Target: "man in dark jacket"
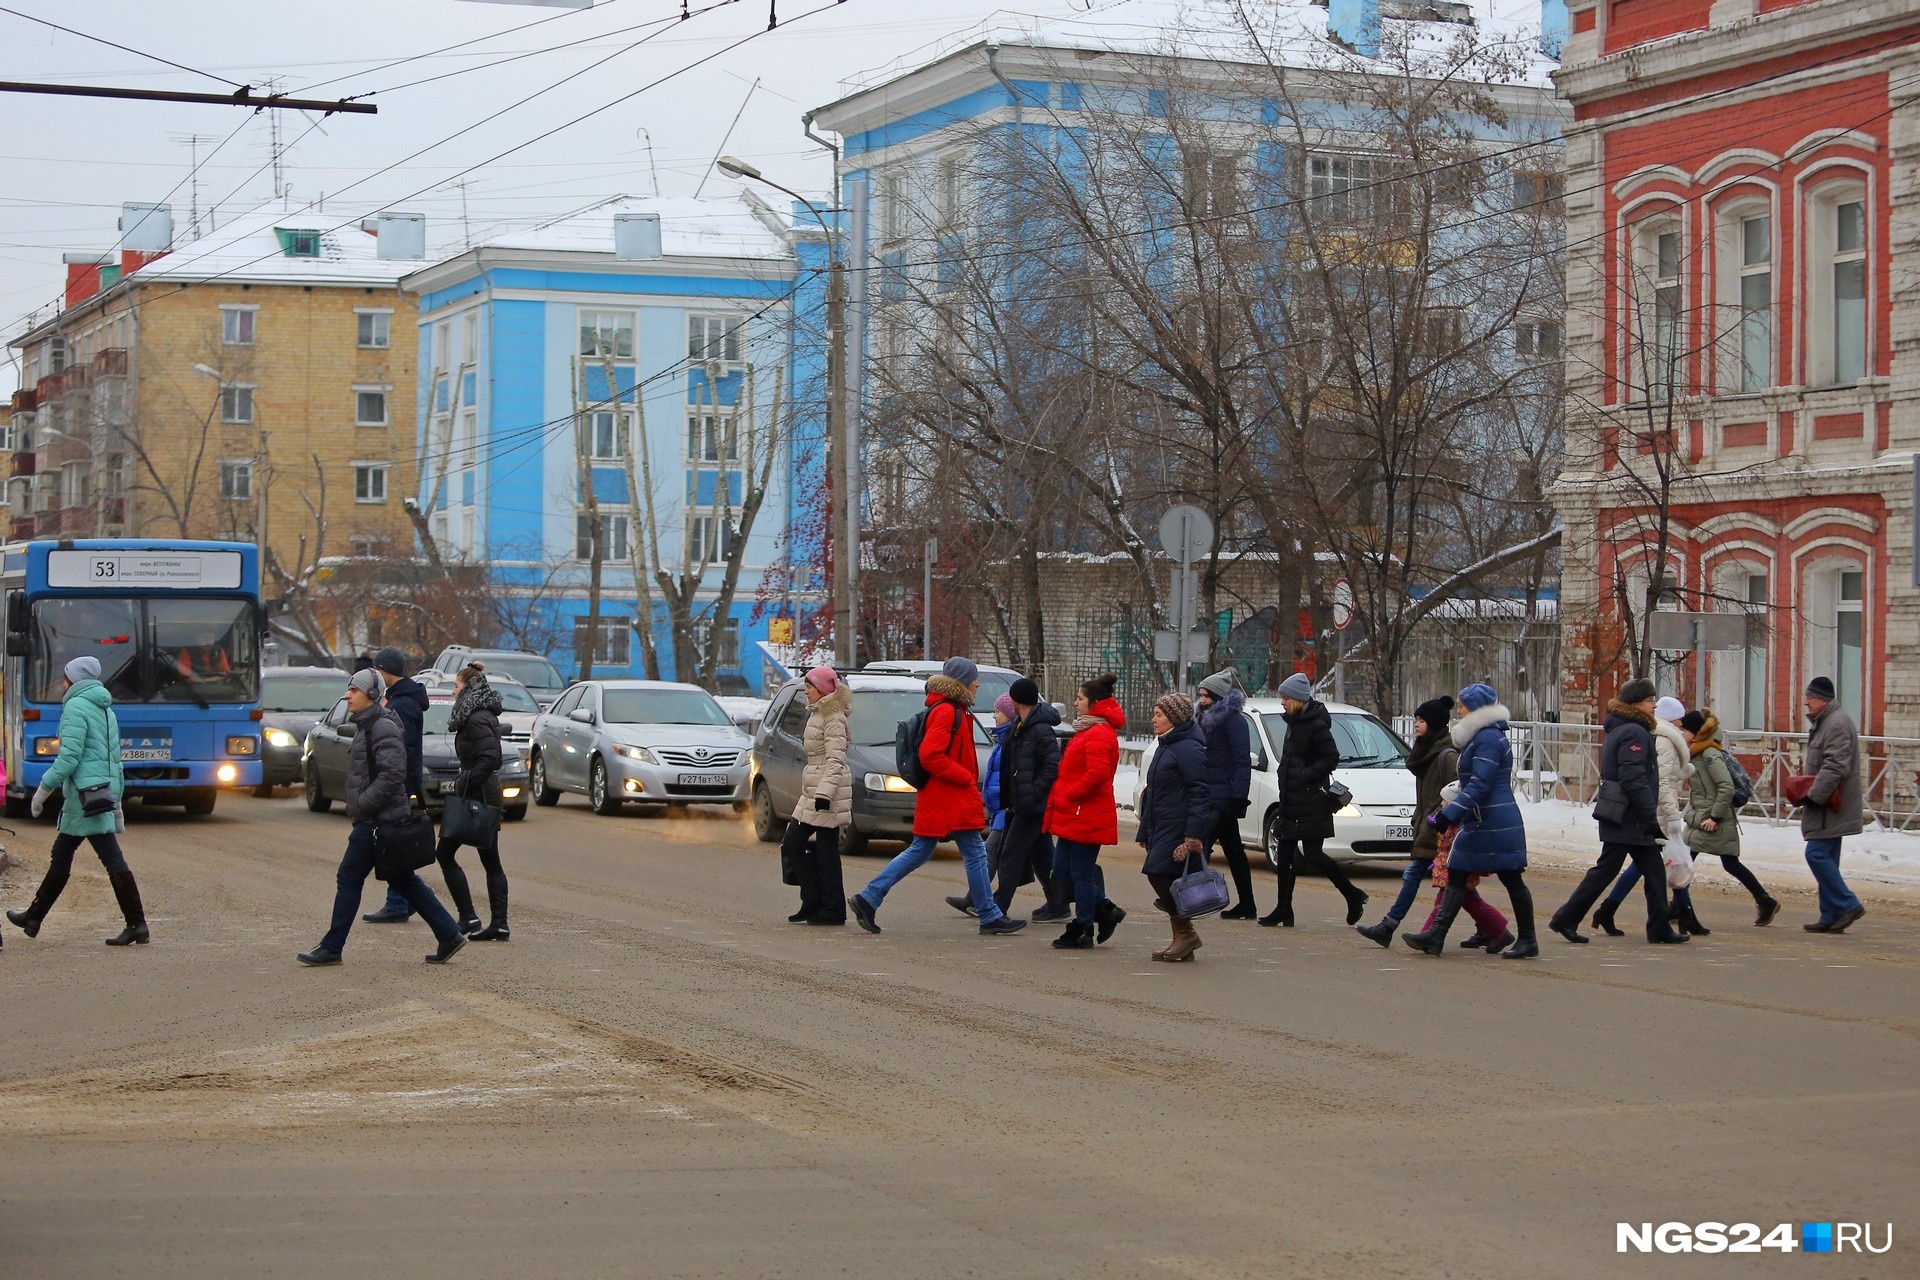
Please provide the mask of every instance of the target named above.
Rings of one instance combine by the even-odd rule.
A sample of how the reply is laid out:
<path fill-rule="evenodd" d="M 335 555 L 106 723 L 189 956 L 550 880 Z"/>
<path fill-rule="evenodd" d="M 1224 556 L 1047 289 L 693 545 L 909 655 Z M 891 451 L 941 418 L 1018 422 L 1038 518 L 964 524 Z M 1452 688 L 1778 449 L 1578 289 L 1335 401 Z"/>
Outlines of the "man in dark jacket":
<path fill-rule="evenodd" d="M 1036 924 L 1070 918 L 1070 888 L 1052 875 L 1054 853 L 1052 840 L 1043 831 L 1049 795 L 1058 774 L 1061 746 L 1056 731 L 1061 719 L 1052 705 L 1041 700 L 1036 682 L 1023 676 L 1012 683 L 1008 693 L 1016 712 L 1001 754 L 1000 799 L 1009 816 L 1002 847 L 995 899 L 1003 912 L 1008 911 L 1019 886 L 1038 880 L 1047 897 L 1031 918 Z"/>
<path fill-rule="evenodd" d="M 337 875 L 336 896 L 329 930 L 317 947 L 296 957 L 309 967 L 338 964 L 368 876 L 377 863 L 379 827 L 406 819 L 411 812 L 407 784 L 405 748 L 396 714 L 378 703 L 381 685 L 374 672 L 364 671 L 351 675 L 346 702 L 356 730 L 350 753 L 345 788 L 346 808 L 354 824 Z M 444 963 L 467 941 L 451 916 L 416 873 L 409 871 L 391 878 L 392 888 L 429 923 L 440 946 L 425 958 L 431 963 Z"/>
<path fill-rule="evenodd" d="M 1820 919 L 1802 926 L 1809 932 L 1841 933 L 1866 914 L 1857 896 L 1848 888 L 1839 868 L 1842 838 L 1863 832 L 1864 790 L 1859 758 L 1859 734 L 1851 718 L 1835 699 L 1835 687 L 1830 677 L 1814 676 L 1806 691 L 1804 705 L 1811 724 L 1803 771 L 1815 779 L 1800 810 L 1806 861 L 1817 882 Z"/>
<path fill-rule="evenodd" d="M 373 669 L 385 687 L 385 705 L 398 716 L 406 755 L 405 771 L 407 795 L 424 805 L 423 740 L 423 722 L 430 701 L 425 688 L 406 674 L 405 656 L 397 647 L 387 646 L 375 657 Z M 412 913 L 407 900 L 390 886 L 383 908 L 362 917 L 367 923 L 405 922 Z"/>
<path fill-rule="evenodd" d="M 1669 924 L 1666 874 L 1659 849 L 1663 836 L 1659 820 L 1659 771 L 1653 734 L 1657 689 L 1651 680 L 1639 678 L 1629 681 L 1609 705 L 1600 768 L 1601 783 L 1615 783 L 1625 807 L 1623 816 L 1602 812 L 1606 803 L 1595 809 L 1601 843 L 1600 857 L 1548 924 L 1550 929 L 1570 942 L 1584 944 L 1590 939 L 1577 931 L 1577 927 L 1630 857 L 1641 872 L 1648 911 L 1646 930 L 1649 943 L 1681 943 L 1689 938 Z"/>
<path fill-rule="evenodd" d="M 1199 684 L 1196 717 L 1204 734 L 1213 829 L 1207 845 L 1219 844 L 1225 856 L 1238 896 L 1237 904 L 1221 913 L 1221 919 L 1254 919 L 1257 915 L 1250 866 L 1238 826 L 1250 806 L 1251 752 L 1249 726 L 1243 714 L 1245 698 L 1236 670 L 1229 668 L 1209 676 Z"/>

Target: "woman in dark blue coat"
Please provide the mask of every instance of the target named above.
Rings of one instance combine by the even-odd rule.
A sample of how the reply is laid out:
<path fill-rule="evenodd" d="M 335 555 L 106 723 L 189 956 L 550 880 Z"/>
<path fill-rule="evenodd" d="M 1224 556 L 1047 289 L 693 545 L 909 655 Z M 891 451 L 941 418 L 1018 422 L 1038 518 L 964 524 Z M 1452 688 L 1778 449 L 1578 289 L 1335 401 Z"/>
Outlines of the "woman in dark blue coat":
<path fill-rule="evenodd" d="M 1173 912 L 1172 881 L 1194 869 L 1188 862 L 1192 855 L 1202 854 L 1213 822 L 1204 738 L 1194 720 L 1192 700 L 1173 692 L 1155 702 L 1152 724 L 1158 740 L 1149 768 L 1138 817 L 1138 842 L 1147 850 L 1143 870 L 1156 894 L 1156 904 L 1171 917 L 1173 938 L 1168 948 L 1152 953 L 1153 960 L 1173 962 L 1188 961 L 1202 944 L 1189 919 Z"/>
<path fill-rule="evenodd" d="M 1257 915 L 1250 867 L 1238 826 L 1249 808 L 1251 781 L 1251 753 L 1249 725 L 1243 713 L 1245 697 L 1232 667 L 1203 679 L 1197 692 L 1196 715 L 1204 735 L 1209 771 L 1210 804 L 1213 814 L 1209 848 L 1216 842 L 1224 854 L 1239 898 L 1235 906 L 1221 913 L 1221 919 L 1254 919 Z"/>
<path fill-rule="evenodd" d="M 1527 859 L 1524 823 L 1511 788 L 1513 757 L 1507 734 L 1510 713 L 1491 686 L 1478 682 L 1461 691 L 1451 738 L 1458 750 L 1458 794 L 1428 821 L 1440 829 L 1458 826 L 1448 856 L 1449 881 L 1433 924 L 1424 932 L 1402 934 L 1408 945 L 1433 955 L 1443 954 L 1445 935 L 1464 902 L 1471 876 L 1495 874 L 1509 893 L 1518 940 L 1502 954 L 1505 959 L 1538 957 L 1531 893 L 1523 880 Z"/>

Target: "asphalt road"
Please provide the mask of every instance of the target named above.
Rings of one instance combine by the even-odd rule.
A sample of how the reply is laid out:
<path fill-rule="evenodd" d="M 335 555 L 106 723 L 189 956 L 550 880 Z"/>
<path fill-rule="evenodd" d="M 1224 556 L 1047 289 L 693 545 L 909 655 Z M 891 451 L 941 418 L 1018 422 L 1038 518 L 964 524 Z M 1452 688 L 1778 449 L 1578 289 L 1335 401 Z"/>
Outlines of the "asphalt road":
<path fill-rule="evenodd" d="M 1751 1275 L 1809 1267 L 1844 1276 L 1920 1276 L 1920 948 L 1912 904 L 1880 904 L 1844 938 L 1805 935 L 1799 902 L 1763 931 L 1741 900 L 1705 894 L 1712 937 L 1667 949 L 1623 937 L 1576 949 L 1551 938 L 1540 962 L 1380 950 L 1350 933 L 1325 883 L 1303 879 L 1297 930 L 1207 921 L 1197 963 L 1148 964 L 1165 935 L 1130 849 L 1108 856 L 1109 886 L 1134 915 L 1096 952 L 1053 952 L 1050 929 L 985 940 L 939 900 L 964 883 L 957 860 L 938 861 L 903 884 L 883 910 L 884 935 L 791 926 L 774 854 L 729 813 L 596 819 L 574 798 L 505 829 L 516 935 L 429 968 L 424 926 L 356 926 L 342 968 L 303 970 L 292 958 L 322 933 L 346 820 L 308 814 L 297 800 L 227 796 L 212 819 L 135 813 L 126 847 L 148 897 L 155 943 L 122 951 L 99 945 L 116 921 L 105 879 L 89 855 L 36 941 L 8 927 L 0 960 L 0 1276 L 61 1276 L 1460 1276 Z M 1826 1259 L 1616 1254 L 1616 1222 L 1891 1222 L 1892 1253 Z M 30 823 L 6 843 L 26 863 L 4 875 L 6 904 L 19 906 L 43 869 L 50 828 Z M 1550 874 L 1536 888 L 1544 912 L 1569 883 Z M 851 889 L 881 862 L 849 863 Z"/>

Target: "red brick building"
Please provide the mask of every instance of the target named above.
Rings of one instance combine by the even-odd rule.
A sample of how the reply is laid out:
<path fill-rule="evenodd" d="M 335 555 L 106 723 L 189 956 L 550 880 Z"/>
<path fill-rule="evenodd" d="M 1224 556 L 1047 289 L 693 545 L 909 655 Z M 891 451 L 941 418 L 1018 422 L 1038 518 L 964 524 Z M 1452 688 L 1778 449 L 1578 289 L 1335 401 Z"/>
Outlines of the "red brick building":
<path fill-rule="evenodd" d="M 1785 730 L 1803 724 L 1797 699 L 1811 675 L 1831 675 L 1866 732 L 1920 737 L 1920 595 L 1912 585 L 1914 454 L 1920 442 L 1920 7 L 1912 0 L 1570 0 L 1571 29 L 1558 82 L 1577 119 L 1568 136 L 1568 459 L 1555 497 L 1565 525 L 1563 607 L 1566 716 L 1591 718 L 1631 665 L 1649 608 L 1745 613 L 1747 648 L 1711 655 L 1704 671 L 1679 655 L 1660 655 L 1653 668 L 1662 689 L 1713 707 L 1730 727 Z"/>

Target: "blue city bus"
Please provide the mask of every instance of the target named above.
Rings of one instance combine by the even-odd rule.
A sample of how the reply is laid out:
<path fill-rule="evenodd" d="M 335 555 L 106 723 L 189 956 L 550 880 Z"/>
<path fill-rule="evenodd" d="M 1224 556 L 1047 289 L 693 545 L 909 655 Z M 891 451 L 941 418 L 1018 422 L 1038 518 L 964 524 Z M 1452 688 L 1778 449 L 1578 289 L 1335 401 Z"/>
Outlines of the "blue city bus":
<path fill-rule="evenodd" d="M 248 543 L 153 539 L 82 539 L 19 543 L 0 547 L 0 592 L 4 592 L 5 658 L 0 670 L 0 724 L 7 775 L 5 813 L 19 818 L 57 752 L 65 664 L 77 655 L 95 656 L 116 705 L 127 794 L 150 804 L 179 804 L 196 816 L 212 812 L 220 788 L 251 788 L 261 781 L 259 646 L 265 621 L 260 599 L 258 548 Z"/>

